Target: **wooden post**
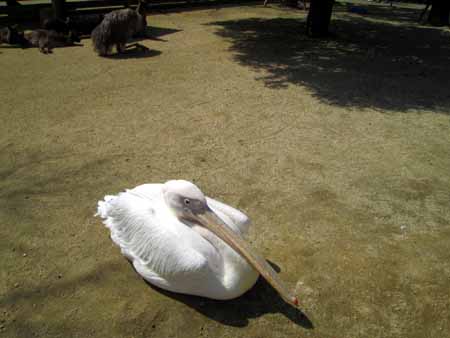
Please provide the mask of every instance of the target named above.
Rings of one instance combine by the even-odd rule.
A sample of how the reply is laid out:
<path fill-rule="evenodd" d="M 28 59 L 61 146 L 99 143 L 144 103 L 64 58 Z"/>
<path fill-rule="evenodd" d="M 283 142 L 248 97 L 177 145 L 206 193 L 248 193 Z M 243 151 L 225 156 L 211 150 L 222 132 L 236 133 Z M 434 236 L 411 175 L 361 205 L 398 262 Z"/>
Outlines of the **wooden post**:
<path fill-rule="evenodd" d="M 431 25 L 438 26 L 442 26 L 449 25 L 450 13 L 450 2 L 447 1 L 449 0 L 432 0 L 431 3 L 431 9 L 429 14 L 428 21 Z"/>
<path fill-rule="evenodd" d="M 426 0 L 426 5 L 422 12 L 421 13 L 419 19 L 419 23 L 422 23 L 423 18 L 425 14 L 429 8 L 431 4 L 432 1 L 430 0 Z"/>
<path fill-rule="evenodd" d="M 54 16 L 54 18 L 62 20 L 64 20 L 65 16 L 65 0 L 52 0 L 52 5 Z"/>
<path fill-rule="evenodd" d="M 17 7 L 20 6 L 20 2 L 19 4 L 16 0 L 6 0 L 7 6 L 7 11 L 9 19 L 13 19 L 14 20 L 18 18 L 19 18 L 18 13 Z"/>
<path fill-rule="evenodd" d="M 324 37 L 328 35 L 328 30 L 331 19 L 332 12 L 334 0 L 311 0 L 308 14 L 307 19 L 307 34 L 314 37 Z"/>

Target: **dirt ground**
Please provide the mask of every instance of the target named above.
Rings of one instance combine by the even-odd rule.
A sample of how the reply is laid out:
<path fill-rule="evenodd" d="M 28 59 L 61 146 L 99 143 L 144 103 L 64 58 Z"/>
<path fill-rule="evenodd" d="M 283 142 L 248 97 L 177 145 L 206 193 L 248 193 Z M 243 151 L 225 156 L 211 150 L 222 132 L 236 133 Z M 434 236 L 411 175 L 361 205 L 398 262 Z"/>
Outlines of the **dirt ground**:
<path fill-rule="evenodd" d="M 0 255 L 0 337 L 15 337 L 311 337 L 324 338 L 372 337 L 449 337 L 450 279 L 450 37 L 448 29 L 434 29 L 415 24 L 416 9 L 369 6 L 368 15 L 349 14 L 344 6 L 337 6 L 332 28 L 337 36 L 322 42 L 304 37 L 305 13 L 280 7 L 255 5 L 174 12 L 158 12 L 149 16 L 151 39 L 141 42 L 152 50 L 148 53 L 131 53 L 121 58 L 100 58 L 93 53 L 90 40 L 82 40 L 84 46 L 56 49 L 52 55 L 42 55 L 35 49 L 24 50 L 0 46 L 1 127 L 0 132 Z M 303 314 L 287 306 L 263 280 L 240 299 L 222 302 L 162 292 L 146 285 L 122 256 L 98 218 L 94 218 L 96 202 L 104 196 L 147 182 L 163 182 L 174 177 L 195 181 L 205 193 L 245 211 L 253 219 L 251 242 L 264 256 L 279 267 L 281 277 L 297 292 Z"/>

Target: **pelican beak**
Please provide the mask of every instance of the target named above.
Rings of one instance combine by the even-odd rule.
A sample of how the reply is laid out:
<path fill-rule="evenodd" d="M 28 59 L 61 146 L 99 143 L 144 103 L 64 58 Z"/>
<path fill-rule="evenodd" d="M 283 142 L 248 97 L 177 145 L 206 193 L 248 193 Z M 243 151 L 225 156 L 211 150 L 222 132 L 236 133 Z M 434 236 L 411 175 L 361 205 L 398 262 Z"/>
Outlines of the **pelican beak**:
<path fill-rule="evenodd" d="M 211 231 L 247 260 L 247 262 L 265 278 L 286 302 L 298 308 L 298 301 L 297 297 L 291 294 L 273 269 L 266 261 L 266 260 L 252 249 L 247 242 L 229 228 L 209 207 L 207 210 L 195 215 L 196 220 L 204 227 Z"/>

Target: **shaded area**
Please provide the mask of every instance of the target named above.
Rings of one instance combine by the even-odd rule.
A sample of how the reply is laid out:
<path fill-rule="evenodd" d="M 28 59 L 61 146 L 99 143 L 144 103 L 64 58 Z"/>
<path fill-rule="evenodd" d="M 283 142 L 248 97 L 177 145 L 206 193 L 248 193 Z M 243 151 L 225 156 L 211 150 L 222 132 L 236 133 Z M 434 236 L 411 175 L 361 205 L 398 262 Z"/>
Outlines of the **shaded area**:
<path fill-rule="evenodd" d="M 80 327 L 69 318 L 73 316 L 78 317 L 80 313 L 89 311 L 84 303 L 79 305 L 81 307 L 73 306 L 72 297 L 80 297 L 79 290 L 82 289 L 92 288 L 102 284 L 116 271 L 120 268 L 120 264 L 118 264 L 113 261 L 109 261 L 95 267 L 95 269 L 85 271 L 72 278 L 65 278 L 60 275 L 53 280 L 48 279 L 31 288 L 20 288 L 12 289 L 0 299 L 0 306 L 3 316 L 2 323 L 4 324 L 1 332 L 7 336 L 28 337 L 55 337 L 59 336 L 60 332 L 64 332 L 64 337 L 86 336 L 96 331 L 94 326 L 83 327 L 80 331 Z M 54 318 L 47 318 L 41 317 L 39 320 L 31 319 L 33 313 L 38 312 L 46 313 L 51 310 L 52 306 L 63 299 L 65 300 L 65 305 Z M 65 313 L 69 316 L 66 320 L 61 320 L 60 316 Z M 34 277 L 38 280 L 38 275 Z"/>
<path fill-rule="evenodd" d="M 344 2 L 342 3 L 336 3 L 334 13 L 337 14 L 345 12 L 351 12 L 351 9 L 355 7 L 362 8 L 367 14 L 362 16 L 374 19 L 385 20 L 397 22 L 407 23 L 411 24 L 419 21 L 420 14 L 425 6 L 425 4 L 415 4 L 407 3 L 409 4 L 394 2 L 392 7 L 385 3 L 384 5 L 381 3 L 372 4 L 369 2 L 363 4 L 359 3 Z M 408 5 L 412 7 L 404 7 Z"/>
<path fill-rule="evenodd" d="M 425 109 L 448 110 L 450 106 L 450 93 L 448 89 L 450 78 L 450 38 L 444 31 L 413 25 L 401 25 L 373 20 L 366 16 L 362 17 L 344 14 L 332 20 L 336 37 L 325 41 L 312 39 L 305 36 L 305 23 L 303 19 L 285 18 L 264 19 L 256 18 L 222 21 L 211 23 L 220 27 L 216 33 L 230 41 L 231 45 L 230 49 L 236 61 L 259 72 L 257 79 L 264 82 L 267 87 L 279 89 L 294 85 L 304 86 L 318 99 L 327 103 L 340 106 L 360 108 L 371 107 L 377 109 L 400 111 L 411 109 Z"/>
<path fill-rule="evenodd" d="M 106 58 L 115 59 L 129 59 L 144 58 L 156 56 L 160 55 L 161 53 L 160 51 L 146 48 L 146 47 L 139 44 L 135 45 L 137 46 L 133 45 L 129 47 L 127 46 L 128 49 L 125 52 L 121 53 L 116 53 L 106 56 Z"/>
<path fill-rule="evenodd" d="M 89 270 L 70 279 L 65 279 L 49 281 L 45 281 L 33 288 L 23 290 L 19 289 L 12 289 L 1 299 L 0 304 L 3 305 L 8 305 L 17 304 L 18 302 L 25 301 L 32 303 L 37 302 L 42 302 L 50 298 L 61 296 L 61 293 L 70 294 L 75 292 L 81 286 L 87 284 L 98 284 L 104 279 L 110 278 L 110 275 L 119 269 L 120 269 L 121 264 L 114 261 L 109 261 L 95 266 L 95 269 Z"/>
<path fill-rule="evenodd" d="M 150 287 L 167 296 L 189 306 L 205 316 L 222 324 L 237 327 L 244 327 L 248 325 L 250 319 L 255 318 L 271 313 L 278 313 L 282 314 L 294 323 L 306 329 L 313 329 L 314 325 L 308 317 L 301 310 L 297 309 L 286 303 L 270 285 L 267 281 L 260 277 L 255 285 L 250 290 L 240 297 L 232 300 L 223 301 L 204 298 L 190 295 L 178 294 L 161 289 L 147 282 Z M 281 270 L 275 266 L 278 273 Z M 275 263 L 269 262 L 273 267 Z"/>
<path fill-rule="evenodd" d="M 87 172 L 94 172 L 99 169 L 110 164 L 112 157 L 103 159 L 98 159 L 91 161 L 86 161 L 74 162 L 73 158 L 68 154 L 44 154 L 40 152 L 29 152 L 27 159 L 19 159 L 16 161 L 4 162 L 4 166 L 0 171 L 0 177 L 4 182 L 1 186 L 0 199 L 3 214 L 10 212 L 15 213 L 20 210 L 21 217 L 25 217 L 29 210 L 30 200 L 37 202 L 44 196 L 48 196 L 61 202 L 57 195 L 62 195 L 67 191 L 77 192 L 81 193 L 84 189 L 74 178 L 78 177 Z M 91 173 L 90 178 L 90 184 L 96 183 L 100 178 L 94 179 Z M 66 166 L 53 164 L 57 161 L 66 161 Z M 0 158 L 7 158 L 3 156 L 2 151 L 0 151 Z M 70 205 L 70 200 L 68 200 L 66 205 Z M 68 196 L 69 199 L 74 196 Z"/>
<path fill-rule="evenodd" d="M 160 38 L 164 36 L 180 32 L 182 30 L 178 29 L 168 28 L 163 27 L 159 27 L 147 26 L 145 32 L 145 36 L 148 40 L 149 39 L 167 42 L 166 41 L 166 40 Z"/>
<path fill-rule="evenodd" d="M 123 59 L 144 58 L 157 56 L 161 54 L 162 52 L 158 50 L 150 49 L 143 45 L 138 43 L 147 40 L 154 40 L 163 42 L 167 42 L 167 40 L 160 38 L 163 36 L 173 34 L 181 31 L 182 30 L 160 27 L 153 27 L 147 26 L 142 34 L 140 34 L 132 39 L 132 43 L 129 43 L 126 48 L 128 48 L 122 53 L 114 53 L 107 56 L 107 58 L 114 59 Z"/>

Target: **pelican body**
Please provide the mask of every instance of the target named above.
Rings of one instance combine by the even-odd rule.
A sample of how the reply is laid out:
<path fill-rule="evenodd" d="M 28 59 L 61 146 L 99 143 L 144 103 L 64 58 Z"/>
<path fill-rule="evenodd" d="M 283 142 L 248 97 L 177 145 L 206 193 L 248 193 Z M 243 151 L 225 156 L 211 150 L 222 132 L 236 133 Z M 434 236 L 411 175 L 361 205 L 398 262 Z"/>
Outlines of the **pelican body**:
<path fill-rule="evenodd" d="M 105 196 L 104 200 L 98 202 L 98 215 L 102 218 L 105 225 L 109 228 L 113 242 L 119 246 L 123 255 L 131 261 L 137 273 L 150 283 L 163 289 L 178 293 L 189 294 L 222 300 L 235 298 L 243 294 L 254 285 L 260 274 L 279 292 L 283 299 L 296 307 L 298 304 L 297 298 L 291 295 L 273 270 L 244 240 L 250 225 L 249 218 L 241 211 L 204 195 L 197 186 L 187 181 L 173 180 L 162 184 L 145 184 L 114 196 Z"/>

